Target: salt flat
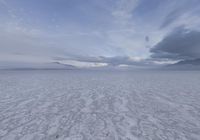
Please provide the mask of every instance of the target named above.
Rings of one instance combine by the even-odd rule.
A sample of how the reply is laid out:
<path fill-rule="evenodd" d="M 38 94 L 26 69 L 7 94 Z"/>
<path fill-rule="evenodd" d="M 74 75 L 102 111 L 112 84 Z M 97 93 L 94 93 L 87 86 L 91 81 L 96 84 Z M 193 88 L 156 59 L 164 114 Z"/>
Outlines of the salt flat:
<path fill-rule="evenodd" d="M 70 70 L 68 71 L 53 71 L 0 71 L 0 139 L 3 140 L 200 140 L 200 72 L 181 71 L 148 71 L 136 71 L 132 72 L 116 71 L 90 71 Z"/>

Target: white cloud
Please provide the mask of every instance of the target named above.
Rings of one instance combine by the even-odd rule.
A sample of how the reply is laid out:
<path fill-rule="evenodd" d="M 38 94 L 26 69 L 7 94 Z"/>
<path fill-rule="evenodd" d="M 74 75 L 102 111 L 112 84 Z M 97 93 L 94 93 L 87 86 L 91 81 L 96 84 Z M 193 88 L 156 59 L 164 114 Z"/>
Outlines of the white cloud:
<path fill-rule="evenodd" d="M 87 62 L 72 60 L 62 60 L 64 61 L 59 61 L 59 63 L 63 64 L 72 65 L 80 68 L 84 68 L 97 67 L 101 67 L 109 65 L 106 63 L 102 63 L 98 62 L 94 63 L 96 62 Z"/>

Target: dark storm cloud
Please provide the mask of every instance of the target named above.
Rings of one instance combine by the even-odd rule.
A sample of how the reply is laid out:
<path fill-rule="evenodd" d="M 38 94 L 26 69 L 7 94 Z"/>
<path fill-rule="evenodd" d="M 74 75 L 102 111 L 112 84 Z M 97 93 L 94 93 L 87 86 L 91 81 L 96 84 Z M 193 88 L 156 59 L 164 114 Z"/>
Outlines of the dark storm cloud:
<path fill-rule="evenodd" d="M 200 33 L 199 31 L 189 30 L 185 29 L 181 27 L 182 28 L 178 28 L 172 32 L 172 33 L 167 36 L 160 42 L 156 45 L 150 50 L 152 53 L 152 58 L 159 58 L 176 60 L 183 59 L 195 59 L 200 57 Z"/>

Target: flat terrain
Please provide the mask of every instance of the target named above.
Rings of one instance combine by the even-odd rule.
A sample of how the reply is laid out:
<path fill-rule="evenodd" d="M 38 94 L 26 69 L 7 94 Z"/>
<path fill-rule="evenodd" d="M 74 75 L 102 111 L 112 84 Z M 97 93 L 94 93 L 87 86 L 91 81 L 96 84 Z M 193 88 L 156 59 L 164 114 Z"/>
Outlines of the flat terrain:
<path fill-rule="evenodd" d="M 184 71 L 180 72 L 176 71 L 172 72 L 166 71 L 161 72 L 157 71 L 129 72 L 111 71 L 107 72 L 99 71 L 83 71 L 75 70 L 63 71 L 0 71 L 0 139 L 3 140 L 200 140 L 200 72 Z"/>

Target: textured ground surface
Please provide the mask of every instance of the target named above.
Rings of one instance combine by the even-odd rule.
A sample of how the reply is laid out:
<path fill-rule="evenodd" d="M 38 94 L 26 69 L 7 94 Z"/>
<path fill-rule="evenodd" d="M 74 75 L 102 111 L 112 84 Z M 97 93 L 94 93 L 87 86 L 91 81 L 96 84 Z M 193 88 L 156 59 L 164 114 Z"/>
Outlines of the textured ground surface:
<path fill-rule="evenodd" d="M 200 140 L 200 72 L 106 72 L 61 71 L 0 71 L 0 139 L 3 140 L 92 140 Z"/>

